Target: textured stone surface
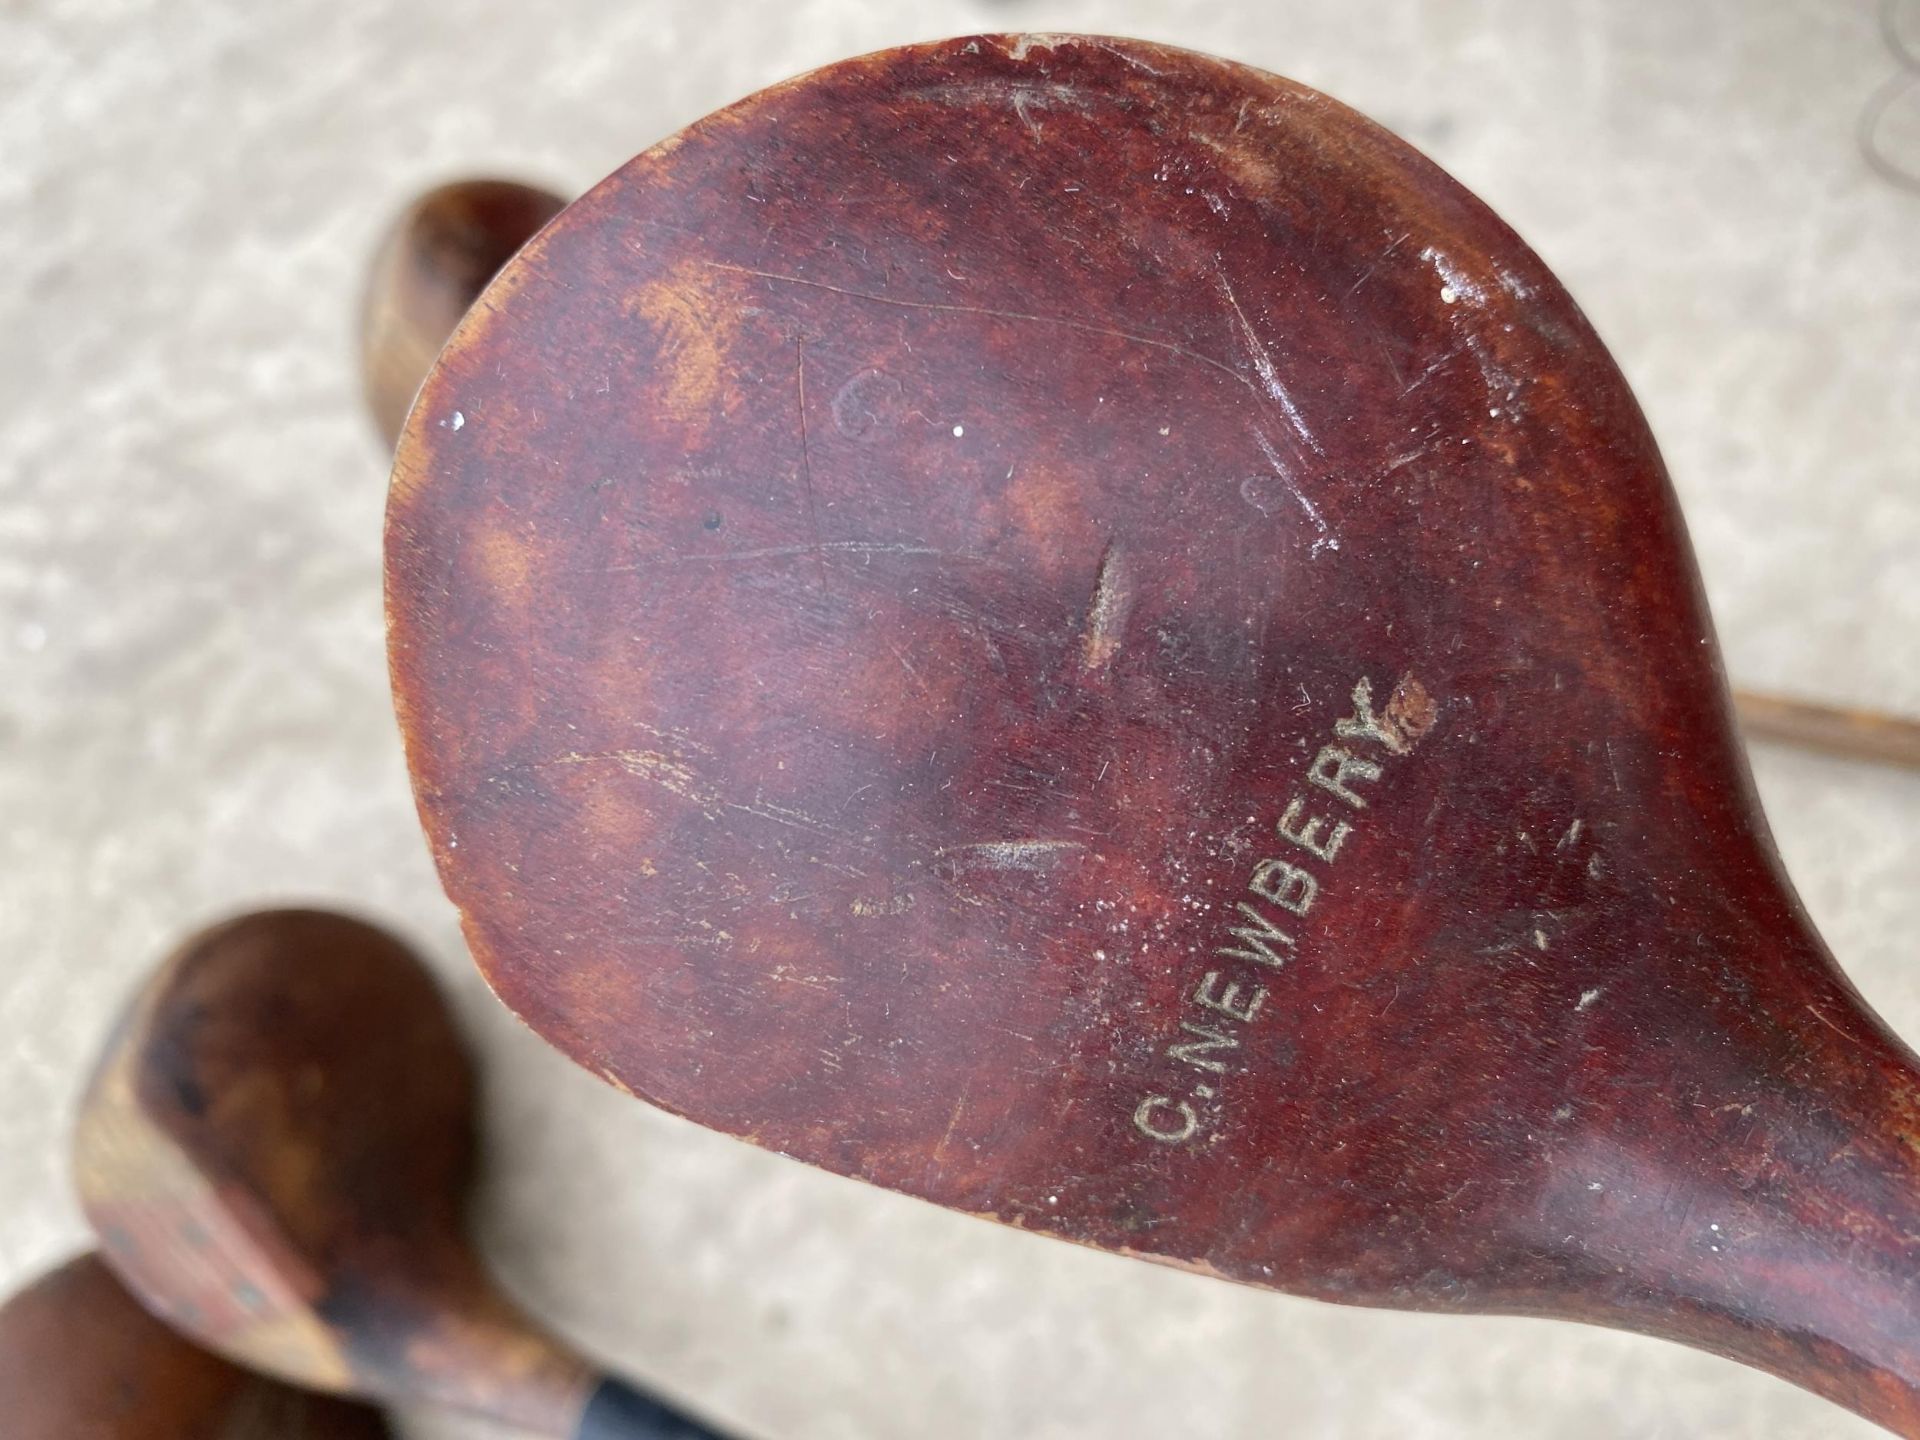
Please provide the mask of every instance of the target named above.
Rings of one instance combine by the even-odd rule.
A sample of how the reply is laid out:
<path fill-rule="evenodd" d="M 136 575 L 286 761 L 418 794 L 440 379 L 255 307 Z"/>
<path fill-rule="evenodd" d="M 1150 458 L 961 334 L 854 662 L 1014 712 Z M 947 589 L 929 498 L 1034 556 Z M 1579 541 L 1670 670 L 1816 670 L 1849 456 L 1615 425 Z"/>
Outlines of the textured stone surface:
<path fill-rule="evenodd" d="M 1639 392 L 1682 491 L 1733 673 L 1749 683 L 1920 711 L 1920 202 L 1861 158 L 1858 120 L 1898 67 L 1871 3 L 1438 0 L 1361 8 L 1297 0 L 1233 7 L 1123 0 L 909 6 L 855 3 L 387 7 L 291 0 L 273 7 L 13 3 L 0 15 L 0 522 L 0 1281 L 10 1286 L 82 1239 L 64 1176 L 64 1136 L 84 1068 L 117 1003 L 175 933 L 226 910 L 288 897 L 349 904 L 408 929 L 439 959 L 489 1069 L 491 1176 L 480 1206 L 483 1239 L 512 1287 L 583 1340 L 760 1436 L 1481 1436 L 1814 1436 L 1874 1433 L 1772 1380 L 1652 1342 L 1530 1322 L 1376 1315 L 1275 1298 L 1003 1231 L 798 1167 L 646 1111 L 549 1054 L 502 1013 L 467 966 L 414 823 L 387 704 L 378 591 L 382 461 L 357 410 L 350 335 L 360 269 L 387 214 L 423 184 L 478 169 L 581 187 L 686 120 L 795 70 L 910 37 L 1024 25 L 1134 33 L 1230 55 L 1332 91 L 1419 143 L 1516 225 L 1581 300 Z M 1920 1037 L 1920 974 L 1906 964 L 1920 920 L 1920 780 L 1763 751 L 1756 769 L 1788 863 L 1841 960 L 1898 1028 Z M 1920 100 L 1894 96 L 1881 129 L 1887 157 L 1920 170 Z M 447 1440 L 481 1431 L 423 1416 L 410 1433 Z M 1920 4 L 1905 0 L 1891 26 L 1920 42 Z"/>

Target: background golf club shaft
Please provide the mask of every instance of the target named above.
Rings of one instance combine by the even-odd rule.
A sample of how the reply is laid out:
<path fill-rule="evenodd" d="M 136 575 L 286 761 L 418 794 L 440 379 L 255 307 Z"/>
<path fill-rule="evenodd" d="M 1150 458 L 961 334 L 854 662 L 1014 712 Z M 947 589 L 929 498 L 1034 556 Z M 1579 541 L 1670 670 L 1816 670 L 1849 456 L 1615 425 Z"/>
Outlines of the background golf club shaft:
<path fill-rule="evenodd" d="M 1847 759 L 1920 770 L 1920 722 L 1868 710 L 1849 710 L 1801 700 L 1736 691 L 1735 704 L 1743 734 L 1749 739 L 1782 744 Z"/>

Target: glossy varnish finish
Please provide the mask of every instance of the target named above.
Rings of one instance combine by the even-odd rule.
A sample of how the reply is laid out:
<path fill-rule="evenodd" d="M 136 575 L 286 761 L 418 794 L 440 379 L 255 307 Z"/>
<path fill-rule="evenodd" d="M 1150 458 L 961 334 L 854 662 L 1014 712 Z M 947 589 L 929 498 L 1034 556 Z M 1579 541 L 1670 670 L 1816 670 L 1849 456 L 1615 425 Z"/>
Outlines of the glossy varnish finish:
<path fill-rule="evenodd" d="M 0 1306 L 0 1431 L 11 1440 L 386 1440 L 390 1432 L 376 1411 L 363 1406 L 294 1389 L 240 1369 L 187 1341 L 144 1312 L 97 1255 L 67 1262 Z"/>
<path fill-rule="evenodd" d="M 1325 97 L 1243 67 L 1142 43 L 1029 36 L 952 41 L 849 62 L 754 97 L 647 153 L 573 206 L 506 269 L 442 355 L 402 438 L 387 538 L 393 676 L 422 814 L 481 967 L 504 999 L 558 1046 L 635 1095 L 810 1162 L 999 1220 L 1248 1282 L 1355 1303 L 1563 1315 L 1669 1335 L 1773 1369 L 1909 1434 L 1920 1434 L 1912 1058 L 1858 1002 L 1791 896 L 1753 798 L 1681 518 L 1653 441 L 1617 369 L 1555 278 L 1488 209 L 1403 143 Z"/>

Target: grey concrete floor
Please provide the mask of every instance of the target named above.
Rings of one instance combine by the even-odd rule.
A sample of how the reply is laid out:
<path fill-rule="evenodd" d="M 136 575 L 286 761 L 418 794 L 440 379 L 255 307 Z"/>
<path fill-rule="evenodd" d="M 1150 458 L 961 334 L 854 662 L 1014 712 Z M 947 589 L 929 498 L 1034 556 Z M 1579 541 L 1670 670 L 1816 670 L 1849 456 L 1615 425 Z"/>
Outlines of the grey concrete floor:
<path fill-rule="evenodd" d="M 1869 0 L 1312 0 L 909 4 L 862 0 L 413 4 L 0 0 L 0 515 L 0 1285 L 83 1243 L 63 1160 L 74 1095 L 117 1002 L 182 929 L 242 906 L 292 898 L 341 903 L 400 925 L 431 950 L 489 1067 L 489 1167 L 478 1218 L 485 1247 L 514 1290 L 581 1340 L 760 1437 L 962 1437 L 1828 1437 L 1876 1433 L 1770 1378 L 1650 1341 L 1537 1322 L 1387 1316 L 1268 1296 L 1012 1233 L 810 1171 L 647 1110 L 552 1056 L 493 1003 L 467 964 L 417 831 L 387 702 L 378 576 L 383 461 L 358 409 L 350 336 L 362 264 L 386 216 L 423 184 L 479 169 L 580 188 L 677 126 L 778 77 L 887 43 L 984 28 L 1129 32 L 1237 57 L 1324 88 L 1402 132 L 1483 195 L 1557 268 L 1615 350 L 1650 414 L 1685 501 L 1733 673 L 1749 684 L 1920 713 L 1920 195 L 1866 163 L 1858 124 L 1878 92 L 1882 162 L 1920 172 L 1920 91 L 1882 92 L 1899 64 Z M 1920 779 L 1762 749 L 1757 774 L 1789 867 L 1843 963 L 1898 1029 L 1920 1036 Z M 415 1417 L 413 1436 L 481 1434 L 446 1418 Z M 1920 2 L 1888 19 L 1920 51 Z"/>

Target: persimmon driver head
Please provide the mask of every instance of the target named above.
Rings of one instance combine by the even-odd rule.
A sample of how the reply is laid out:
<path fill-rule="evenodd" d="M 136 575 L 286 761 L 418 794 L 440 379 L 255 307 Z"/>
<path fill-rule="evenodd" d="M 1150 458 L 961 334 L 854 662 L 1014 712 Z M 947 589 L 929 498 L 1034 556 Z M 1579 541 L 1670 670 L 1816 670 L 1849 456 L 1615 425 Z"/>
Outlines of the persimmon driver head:
<path fill-rule="evenodd" d="M 712 1440 L 716 1433 L 605 1376 L 504 1298 L 466 1240 L 463 1211 L 474 1160 L 474 1077 L 465 1049 L 426 968 L 396 939 L 358 920 L 319 911 L 258 911 L 193 936 L 158 970 L 115 1033 L 84 1097 L 74 1150 L 80 1199 L 108 1262 L 151 1311 L 231 1360 L 315 1389 L 461 1409 L 536 1433 L 579 1440 Z"/>
<path fill-rule="evenodd" d="M 295 1389 L 242 1370 L 194 1345 L 147 1314 L 95 1254 L 60 1265 L 0 1306 L 0 1411 L 8 1440 L 389 1440 L 390 1431 L 375 1409 Z"/>
<path fill-rule="evenodd" d="M 1141 42 L 1038 36 L 959 39 L 852 60 L 753 96 L 647 152 L 566 210 L 501 273 L 427 378 L 398 451 L 386 548 L 392 669 L 420 810 L 479 964 L 503 999 L 560 1049 L 647 1101 L 817 1165 L 1019 1226 L 1256 1285 L 1359 1304 L 1562 1316 L 1666 1335 L 1773 1370 L 1907 1434 L 1920 1434 L 1920 1237 L 1914 1062 L 1841 977 L 1789 888 L 1755 802 L 1678 505 L 1642 415 L 1613 361 L 1553 275 L 1490 210 L 1405 144 L 1327 97 L 1245 67 Z"/>

